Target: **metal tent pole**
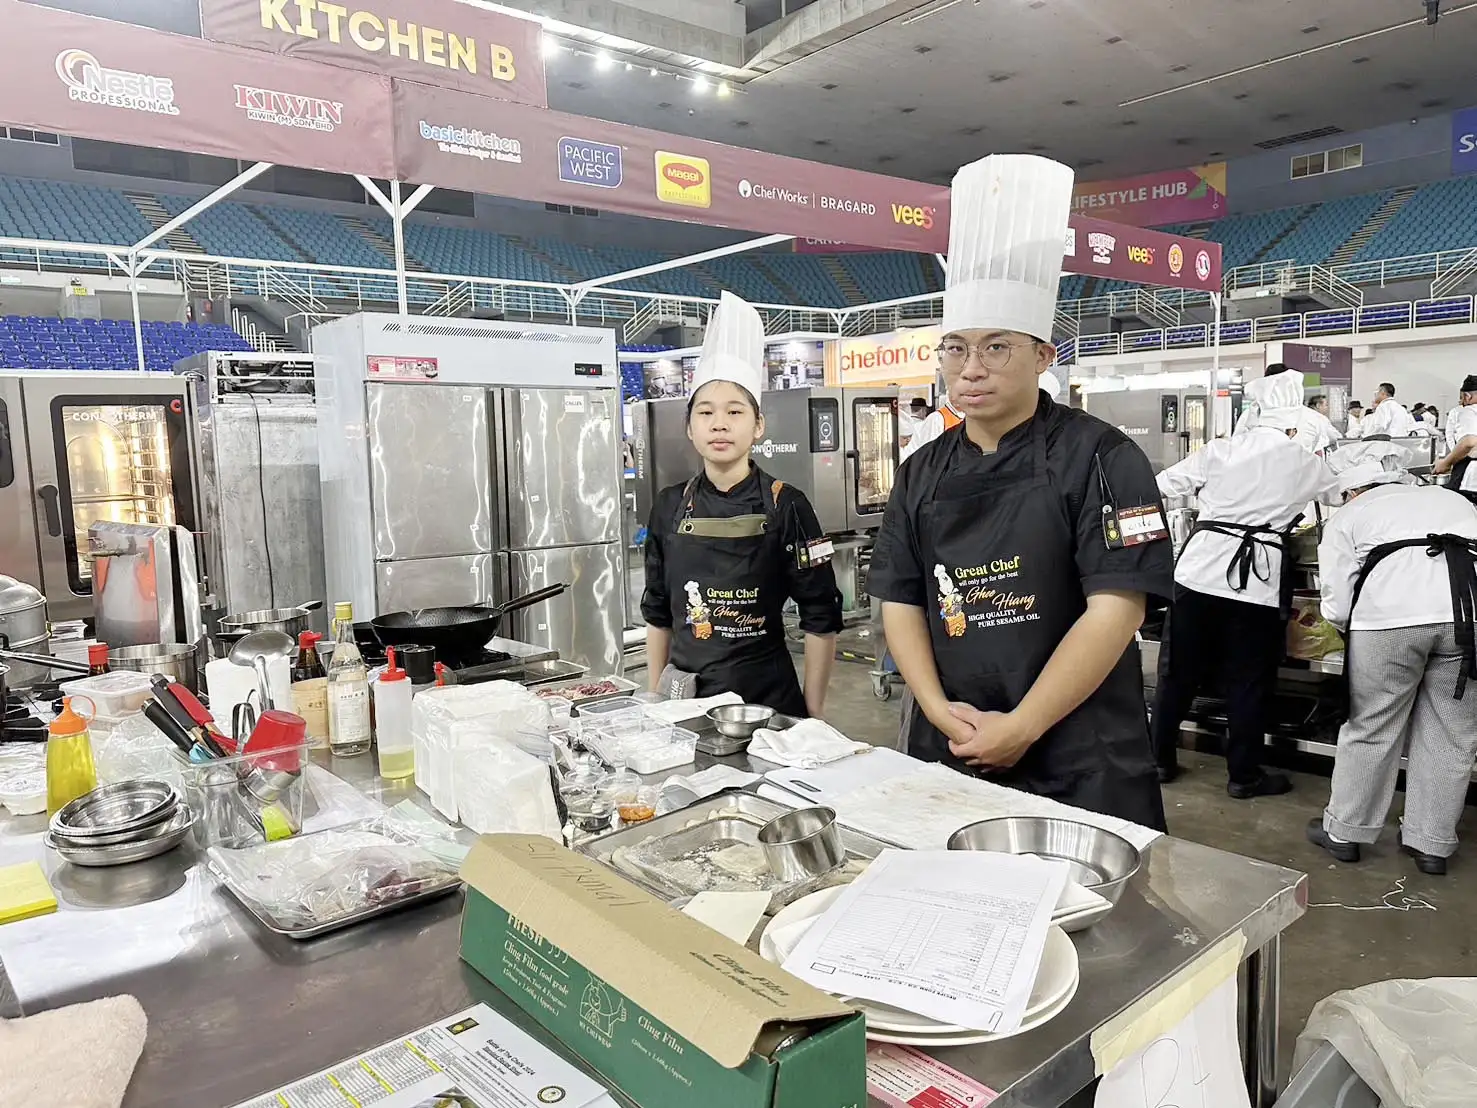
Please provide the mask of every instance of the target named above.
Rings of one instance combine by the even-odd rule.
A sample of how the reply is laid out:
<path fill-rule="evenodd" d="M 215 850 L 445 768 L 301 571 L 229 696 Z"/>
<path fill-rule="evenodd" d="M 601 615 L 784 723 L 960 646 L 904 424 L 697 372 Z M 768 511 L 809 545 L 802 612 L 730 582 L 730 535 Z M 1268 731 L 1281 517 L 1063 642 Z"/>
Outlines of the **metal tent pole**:
<path fill-rule="evenodd" d="M 591 290 L 625 280 L 629 280 L 668 270 L 702 263 L 706 261 L 779 243 L 793 240 L 796 236 L 785 234 L 774 234 L 733 244 L 707 251 L 616 273 L 578 283 L 573 287 L 581 296 Z"/>
<path fill-rule="evenodd" d="M 408 199 L 401 201 L 401 183 L 397 180 L 390 181 L 390 197 L 386 195 L 371 178 L 362 174 L 355 174 L 356 179 L 370 196 L 374 199 L 391 218 L 395 253 L 395 268 L 399 313 L 402 317 L 408 315 L 408 297 L 403 226 L 405 217 L 412 213 L 425 198 L 433 191 L 435 186 L 427 184 L 419 185 Z"/>
<path fill-rule="evenodd" d="M 239 173 L 231 179 L 133 245 L 132 250 L 136 254 L 150 246 L 254 179 L 272 167 L 274 163 L 266 162 L 256 162 L 249 168 Z"/>
<path fill-rule="evenodd" d="M 141 314 L 138 285 L 141 268 L 137 251 L 133 250 L 127 256 L 132 315 L 135 334 L 135 349 L 138 371 L 143 372 L 147 370 L 141 326 Z"/>
<path fill-rule="evenodd" d="M 1219 381 L 1221 346 L 1221 326 L 1222 292 L 1214 291 L 1210 293 L 1213 310 L 1213 319 L 1212 366 L 1210 374 L 1210 385 L 1207 397 L 1210 414 L 1210 438 L 1214 438 L 1216 400 Z"/>

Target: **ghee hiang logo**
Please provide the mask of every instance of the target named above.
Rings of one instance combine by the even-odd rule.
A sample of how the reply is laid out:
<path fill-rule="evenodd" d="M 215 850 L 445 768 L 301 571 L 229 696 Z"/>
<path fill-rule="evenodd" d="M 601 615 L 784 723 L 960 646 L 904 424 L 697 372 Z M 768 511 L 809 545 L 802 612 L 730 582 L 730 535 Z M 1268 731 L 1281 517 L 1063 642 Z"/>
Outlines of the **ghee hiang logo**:
<path fill-rule="evenodd" d="M 282 91 L 235 84 L 236 107 L 246 113 L 248 119 L 274 125 L 331 133 L 342 125 L 344 104 L 340 102 Z"/>
<path fill-rule="evenodd" d="M 494 132 L 448 124 L 444 125 L 432 124 L 425 120 L 419 120 L 419 133 L 423 140 L 436 143 L 440 152 L 484 160 L 522 164 L 522 150 L 520 140 L 499 135 Z"/>
<path fill-rule="evenodd" d="M 1202 281 L 1210 280 L 1212 265 L 1210 256 L 1207 250 L 1202 249 L 1197 252 L 1195 266 L 1196 275 Z"/>
<path fill-rule="evenodd" d="M 163 115 L 179 115 L 179 109 L 175 102 L 172 78 L 104 67 L 91 52 L 79 49 L 67 49 L 59 53 L 55 62 L 55 70 L 59 78 L 68 88 L 69 99 L 79 102 Z"/>
<path fill-rule="evenodd" d="M 700 208 L 710 208 L 712 201 L 711 172 L 709 162 L 704 158 L 659 150 L 655 152 L 656 190 L 658 200 L 665 203 Z"/>
<path fill-rule="evenodd" d="M 1167 255 L 1168 266 L 1172 275 L 1177 276 L 1182 272 L 1184 261 L 1184 256 L 1182 248 L 1177 242 L 1170 246 Z"/>
<path fill-rule="evenodd" d="M 1106 265 L 1111 263 L 1117 241 L 1114 236 L 1103 232 L 1091 232 L 1088 236 L 1088 245 L 1093 257 L 1094 263 Z"/>

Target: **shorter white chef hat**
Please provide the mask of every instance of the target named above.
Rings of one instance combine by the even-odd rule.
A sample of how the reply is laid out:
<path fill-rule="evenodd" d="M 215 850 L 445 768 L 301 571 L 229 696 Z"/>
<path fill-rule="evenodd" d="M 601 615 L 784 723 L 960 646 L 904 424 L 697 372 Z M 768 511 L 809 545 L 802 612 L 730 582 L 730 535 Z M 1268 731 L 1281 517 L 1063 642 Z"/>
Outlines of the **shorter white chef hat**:
<path fill-rule="evenodd" d="M 1337 476 L 1340 492 L 1344 493 L 1378 484 L 1402 482 L 1405 478 L 1404 466 L 1408 463 L 1409 454 L 1405 449 L 1390 442 L 1371 441 L 1350 444 L 1328 454 L 1325 460 Z"/>
<path fill-rule="evenodd" d="M 953 179 L 950 204 L 950 234 L 943 318 L 944 333 L 975 328 L 1016 331 L 1046 342 L 1051 339 L 1075 175 L 1069 167 L 1040 156 L 999 154 L 986 157 L 961 168 Z"/>
<path fill-rule="evenodd" d="M 1039 388 L 1047 394 L 1054 401 L 1058 399 L 1062 391 L 1061 381 L 1051 371 L 1045 371 L 1039 375 Z"/>
<path fill-rule="evenodd" d="M 1257 426 L 1285 431 L 1299 428 L 1301 422 L 1304 397 L 1303 375 L 1292 371 L 1250 381 L 1245 388 L 1246 398 L 1257 405 L 1258 413 Z"/>
<path fill-rule="evenodd" d="M 710 381 L 725 380 L 743 386 L 758 402 L 762 388 L 765 335 L 763 321 L 757 310 L 739 297 L 725 291 L 721 294 L 719 306 L 710 318 L 705 332 L 703 345 L 692 381 L 692 394 Z"/>

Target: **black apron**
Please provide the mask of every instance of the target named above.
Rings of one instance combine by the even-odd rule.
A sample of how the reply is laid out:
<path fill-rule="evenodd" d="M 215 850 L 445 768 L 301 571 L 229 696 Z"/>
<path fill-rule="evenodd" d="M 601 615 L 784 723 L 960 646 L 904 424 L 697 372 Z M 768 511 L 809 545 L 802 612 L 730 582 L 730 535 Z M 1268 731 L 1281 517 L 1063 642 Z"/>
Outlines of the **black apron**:
<path fill-rule="evenodd" d="M 1453 694 L 1454 699 L 1462 700 L 1468 680 L 1477 676 L 1477 594 L 1477 540 L 1451 534 L 1432 534 L 1426 536 L 1388 542 L 1373 548 L 1356 578 L 1351 598 L 1349 614 L 1349 633 L 1345 634 L 1344 689 L 1347 707 L 1349 690 L 1353 615 L 1369 575 L 1379 563 L 1399 550 L 1424 547 L 1429 557 L 1445 556 L 1452 602 L 1454 634 L 1463 655 L 1463 663 Z"/>
<path fill-rule="evenodd" d="M 1290 618 L 1295 580 L 1292 552 L 1288 543 L 1293 531 L 1302 518 L 1301 513 L 1282 530 L 1262 525 L 1252 525 L 1213 520 L 1201 520 L 1196 523 L 1186 541 L 1186 548 L 1196 533 L 1210 532 L 1241 539 L 1226 569 L 1226 582 L 1235 592 L 1244 592 L 1253 574 L 1261 581 L 1270 583 L 1270 558 L 1265 573 L 1257 564 L 1258 547 L 1277 548 L 1281 553 L 1281 569 L 1279 583 L 1279 616 L 1285 621 Z"/>
<path fill-rule="evenodd" d="M 1477 503 L 1477 491 L 1466 491 L 1461 488 L 1469 468 L 1473 463 L 1473 459 L 1469 457 L 1463 459 L 1455 464 L 1450 471 L 1450 475 L 1446 487 L 1450 490 L 1456 492 L 1472 502 Z"/>
<path fill-rule="evenodd" d="M 783 714 L 800 717 L 809 715 L 786 641 L 782 613 L 786 599 L 787 555 L 777 503 L 782 484 L 756 468 L 763 492 L 764 515 L 713 519 L 692 516 L 697 477 L 689 481 L 680 500 L 673 535 L 664 542 L 665 579 L 673 610 L 672 665 L 697 676 L 696 696 L 705 697 L 729 691 L 739 694 L 746 702 L 766 705 Z"/>
<path fill-rule="evenodd" d="M 941 500 L 937 478 L 918 522 L 924 564 L 934 574 L 935 603 L 928 606 L 928 622 L 937 668 L 946 697 L 984 711 L 1010 712 L 1022 701 L 1061 641 L 1087 607 L 1074 561 L 1075 529 L 1065 507 L 1065 493 L 1053 488 L 1047 471 L 1045 429 L 1037 419 L 1030 430 L 1031 475 L 970 478 L 966 495 Z M 1097 690 L 1028 749 L 1014 768 L 979 770 L 950 753 L 947 738 L 919 711 L 911 732 L 909 754 L 996 782 L 1157 829 L 1165 828 L 1162 800 L 1149 736 L 1139 649 L 1133 642 Z M 955 431 L 940 476 L 964 447 L 964 432 Z"/>

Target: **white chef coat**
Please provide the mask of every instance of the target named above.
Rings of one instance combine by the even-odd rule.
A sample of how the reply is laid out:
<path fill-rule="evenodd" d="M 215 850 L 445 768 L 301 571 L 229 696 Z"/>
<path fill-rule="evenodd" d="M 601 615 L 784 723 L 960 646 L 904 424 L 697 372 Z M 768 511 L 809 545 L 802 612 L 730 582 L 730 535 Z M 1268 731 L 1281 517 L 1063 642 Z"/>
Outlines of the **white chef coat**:
<path fill-rule="evenodd" d="M 1389 484 L 1371 489 L 1336 511 L 1325 528 L 1319 551 L 1322 616 L 1341 629 L 1347 629 L 1355 582 L 1372 549 L 1387 542 L 1447 533 L 1477 539 L 1477 507 L 1463 497 L 1442 487 Z M 1429 557 L 1422 546 L 1398 551 L 1381 561 L 1369 574 L 1354 614 L 1352 630 L 1376 630 L 1444 623 L 1454 620 L 1446 559 Z"/>
<path fill-rule="evenodd" d="M 1305 407 L 1299 415 L 1298 435 L 1296 439 L 1297 444 L 1312 452 L 1321 454 L 1336 445 L 1342 437 L 1332 422 L 1325 416 L 1314 409 Z"/>
<path fill-rule="evenodd" d="M 1345 437 L 1352 438 L 1356 438 L 1360 437 L 1361 430 L 1363 419 L 1350 413 L 1346 421 L 1346 428 Z"/>
<path fill-rule="evenodd" d="M 1458 421 L 1463 418 L 1462 414 L 1465 410 L 1463 406 L 1459 405 L 1450 409 L 1446 415 L 1444 438 L 1448 454 L 1454 448 L 1459 439 L 1457 435 Z"/>
<path fill-rule="evenodd" d="M 1165 497 L 1197 494 L 1200 520 L 1283 528 L 1303 513 L 1310 500 L 1332 498 L 1338 480 L 1321 458 L 1300 447 L 1281 430 L 1259 427 L 1227 439 L 1218 439 L 1157 475 L 1158 488 Z M 1212 531 L 1195 534 L 1186 544 L 1176 564 L 1175 583 L 1201 593 L 1277 608 L 1280 598 L 1281 550 L 1275 545 L 1257 544 L 1254 572 L 1249 576 L 1244 592 L 1235 590 L 1227 579 L 1227 570 L 1242 540 Z"/>
<path fill-rule="evenodd" d="M 913 435 L 907 445 L 900 450 L 899 464 L 905 461 L 925 444 L 941 436 L 946 429 L 942 407 L 932 412 L 923 420 L 916 423 Z"/>
<path fill-rule="evenodd" d="M 1407 438 L 1412 436 L 1416 427 L 1416 422 L 1407 409 L 1396 400 L 1392 398 L 1381 403 L 1363 419 L 1360 430 L 1360 438 L 1367 438 L 1379 434 L 1387 434 L 1393 439 Z"/>

